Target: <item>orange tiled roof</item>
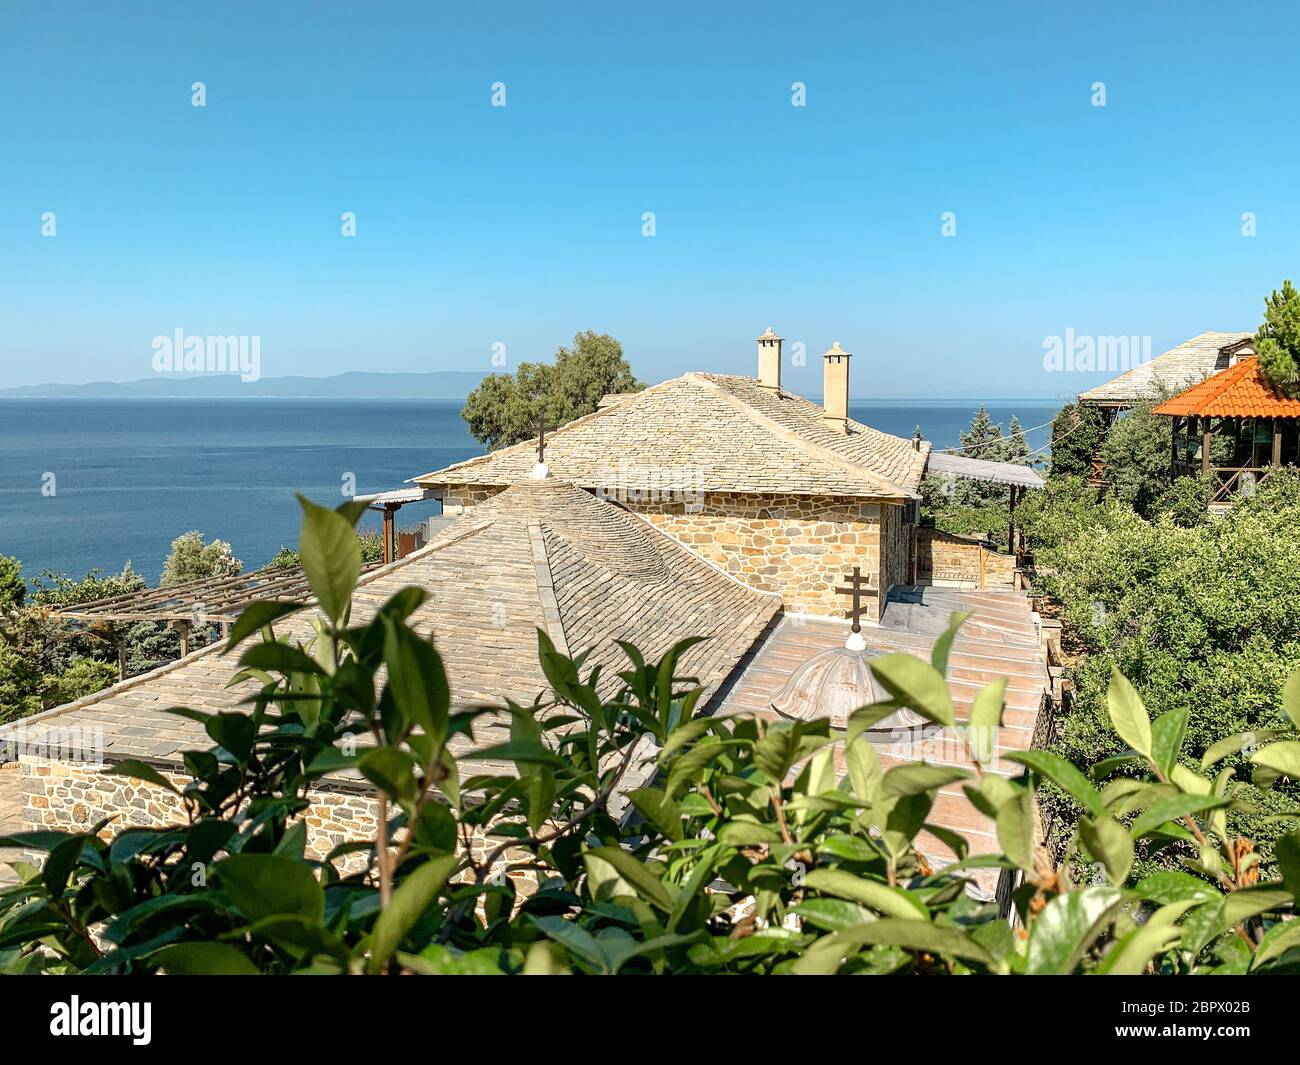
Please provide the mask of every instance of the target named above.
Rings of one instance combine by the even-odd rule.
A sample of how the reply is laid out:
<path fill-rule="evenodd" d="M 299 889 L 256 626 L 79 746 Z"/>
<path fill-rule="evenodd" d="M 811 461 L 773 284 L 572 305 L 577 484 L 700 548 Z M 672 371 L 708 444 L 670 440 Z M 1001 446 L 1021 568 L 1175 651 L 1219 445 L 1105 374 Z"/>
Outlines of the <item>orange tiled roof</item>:
<path fill-rule="evenodd" d="M 1195 415 L 1205 417 L 1267 417 L 1300 418 L 1300 399 L 1291 399 L 1282 395 L 1265 380 L 1255 357 L 1247 357 L 1178 394 L 1154 409 L 1157 414 L 1175 416 Z"/>

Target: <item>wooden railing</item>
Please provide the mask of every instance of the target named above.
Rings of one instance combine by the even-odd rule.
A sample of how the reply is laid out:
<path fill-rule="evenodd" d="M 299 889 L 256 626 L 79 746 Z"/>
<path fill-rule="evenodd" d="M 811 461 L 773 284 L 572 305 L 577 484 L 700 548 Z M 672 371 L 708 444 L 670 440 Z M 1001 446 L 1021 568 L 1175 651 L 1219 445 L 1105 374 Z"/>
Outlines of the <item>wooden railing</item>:
<path fill-rule="evenodd" d="M 1253 475 L 1254 484 L 1257 485 L 1265 480 L 1276 468 L 1271 466 L 1262 467 L 1212 467 L 1210 471 L 1211 483 L 1211 492 L 1210 505 L 1228 502 L 1231 496 L 1240 491 L 1247 481 L 1246 474 Z"/>
<path fill-rule="evenodd" d="M 1104 464 L 1099 456 L 1095 455 L 1090 459 L 1090 467 L 1087 479 L 1087 484 L 1092 487 L 1101 487 L 1105 485 L 1106 481 Z"/>

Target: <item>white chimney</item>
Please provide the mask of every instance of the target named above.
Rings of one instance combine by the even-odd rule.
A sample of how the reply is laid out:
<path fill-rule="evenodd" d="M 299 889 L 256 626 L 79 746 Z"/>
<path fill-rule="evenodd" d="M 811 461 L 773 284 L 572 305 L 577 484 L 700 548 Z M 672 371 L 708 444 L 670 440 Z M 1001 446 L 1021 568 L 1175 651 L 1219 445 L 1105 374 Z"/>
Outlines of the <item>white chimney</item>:
<path fill-rule="evenodd" d="M 761 386 L 778 392 L 780 391 L 782 338 L 774 334 L 773 328 L 769 326 L 764 334 L 757 339 L 759 363 L 758 381 Z"/>
<path fill-rule="evenodd" d="M 832 431 L 847 433 L 849 374 L 849 362 L 851 354 L 842 350 L 837 340 L 829 350 L 823 354 L 824 372 L 824 422 Z"/>

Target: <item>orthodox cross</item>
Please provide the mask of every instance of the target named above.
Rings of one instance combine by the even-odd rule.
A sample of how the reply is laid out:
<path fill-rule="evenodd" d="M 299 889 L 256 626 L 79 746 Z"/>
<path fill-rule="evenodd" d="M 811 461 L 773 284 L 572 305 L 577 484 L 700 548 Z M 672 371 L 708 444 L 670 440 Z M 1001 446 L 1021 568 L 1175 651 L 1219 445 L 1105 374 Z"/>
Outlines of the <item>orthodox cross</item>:
<path fill-rule="evenodd" d="M 852 631 L 856 633 L 860 632 L 860 618 L 864 611 L 861 599 L 864 592 L 869 592 L 870 588 L 864 584 L 859 567 L 855 566 L 851 575 L 846 575 L 845 579 L 849 582 L 848 586 L 833 589 L 838 594 L 844 594 L 852 596 L 852 608 L 844 615 L 852 620 Z"/>

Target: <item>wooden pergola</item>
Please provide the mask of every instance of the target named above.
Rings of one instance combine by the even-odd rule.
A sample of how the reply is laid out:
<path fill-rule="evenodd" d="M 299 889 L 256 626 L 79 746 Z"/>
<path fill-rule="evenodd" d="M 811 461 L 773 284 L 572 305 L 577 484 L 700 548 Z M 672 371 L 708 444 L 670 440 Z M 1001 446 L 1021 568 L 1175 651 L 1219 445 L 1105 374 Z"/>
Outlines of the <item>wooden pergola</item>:
<path fill-rule="evenodd" d="M 188 654 L 192 628 L 216 624 L 225 631 L 250 602 L 264 600 L 306 603 L 312 596 L 305 572 L 298 565 L 263 569 L 235 576 L 201 579 L 164 587 L 151 588 L 51 610 L 52 617 L 78 622 L 103 636 L 109 633 L 114 625 L 145 621 L 166 623 L 179 634 L 182 656 Z M 118 639 L 119 675 L 125 676 L 125 645 Z M 363 566 L 363 572 L 376 568 L 383 562 L 374 562 Z"/>
<path fill-rule="evenodd" d="M 1201 476 L 1210 482 L 1210 506 L 1227 504 L 1236 492 L 1249 492 L 1275 469 L 1300 461 L 1300 400 L 1281 395 L 1264 377 L 1253 354 L 1242 358 L 1155 408 L 1154 413 L 1172 418 L 1171 469 L 1173 476 Z"/>
<path fill-rule="evenodd" d="M 1044 488 L 1044 479 L 1031 467 L 1014 463 L 977 459 L 950 453 L 932 451 L 927 461 L 927 471 L 964 479 L 1008 485 L 1009 494 L 1008 553 L 1017 554 L 1018 529 L 1015 520 L 1016 506 L 1027 490 L 1040 490 Z"/>

